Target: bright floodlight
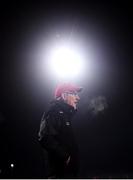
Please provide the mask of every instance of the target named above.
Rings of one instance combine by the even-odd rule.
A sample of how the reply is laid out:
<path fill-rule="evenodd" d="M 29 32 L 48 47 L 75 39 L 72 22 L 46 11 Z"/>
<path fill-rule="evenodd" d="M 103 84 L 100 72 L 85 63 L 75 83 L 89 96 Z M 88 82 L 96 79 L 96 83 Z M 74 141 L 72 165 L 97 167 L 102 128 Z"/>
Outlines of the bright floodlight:
<path fill-rule="evenodd" d="M 13 168 L 14 166 L 14 164 L 9 165 Z"/>
<path fill-rule="evenodd" d="M 68 47 L 60 47 L 58 48 L 57 48 L 51 52 L 50 63 L 50 67 L 52 71 L 52 72 L 56 73 L 56 75 L 62 78 L 74 77 L 80 74 L 83 69 L 83 60 L 80 55 L 79 52 L 77 52 L 72 49 Z"/>

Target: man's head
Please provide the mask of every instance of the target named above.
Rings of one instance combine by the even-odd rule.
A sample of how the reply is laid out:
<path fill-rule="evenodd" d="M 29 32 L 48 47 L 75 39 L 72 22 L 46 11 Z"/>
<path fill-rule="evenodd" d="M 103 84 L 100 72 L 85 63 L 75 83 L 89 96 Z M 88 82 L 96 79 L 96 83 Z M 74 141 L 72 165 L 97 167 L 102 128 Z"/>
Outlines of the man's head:
<path fill-rule="evenodd" d="M 79 92 L 84 88 L 80 87 L 79 87 L 75 85 L 69 83 L 65 83 L 63 84 L 62 84 L 58 86 L 57 87 L 55 91 L 55 97 L 57 100 L 61 99 L 65 102 L 73 107 L 74 107 L 75 110 L 77 108 L 77 104 L 80 99 L 78 93 Z"/>

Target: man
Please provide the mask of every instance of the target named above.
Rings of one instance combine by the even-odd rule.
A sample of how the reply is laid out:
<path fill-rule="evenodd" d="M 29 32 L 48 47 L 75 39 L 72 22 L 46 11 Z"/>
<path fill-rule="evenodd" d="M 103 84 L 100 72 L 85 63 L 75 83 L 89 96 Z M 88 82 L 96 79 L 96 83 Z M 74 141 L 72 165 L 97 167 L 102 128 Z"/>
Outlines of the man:
<path fill-rule="evenodd" d="M 80 98 L 79 99 L 78 93 L 83 89 L 80 87 L 76 86 L 72 84 L 63 84 L 58 86 L 55 91 L 55 100 L 47 113 L 43 115 L 43 117 L 40 126 L 39 137 L 39 141 L 42 147 L 43 147 L 46 151 L 47 149 L 49 166 L 48 175 L 49 178 L 76 178 L 78 173 L 78 151 L 77 144 L 76 144 L 73 132 L 71 123 L 71 119 L 77 110 L 77 104 Z"/>

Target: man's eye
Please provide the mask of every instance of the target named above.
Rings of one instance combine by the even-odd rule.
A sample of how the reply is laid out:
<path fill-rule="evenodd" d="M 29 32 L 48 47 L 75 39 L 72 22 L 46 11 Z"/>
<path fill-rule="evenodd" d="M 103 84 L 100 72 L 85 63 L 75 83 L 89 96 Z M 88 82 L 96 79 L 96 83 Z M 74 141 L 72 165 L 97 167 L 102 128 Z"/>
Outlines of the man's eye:
<path fill-rule="evenodd" d="M 73 94 L 73 96 L 77 96 L 77 94 Z"/>
<path fill-rule="evenodd" d="M 69 93 L 70 95 L 77 96 L 77 93 Z"/>

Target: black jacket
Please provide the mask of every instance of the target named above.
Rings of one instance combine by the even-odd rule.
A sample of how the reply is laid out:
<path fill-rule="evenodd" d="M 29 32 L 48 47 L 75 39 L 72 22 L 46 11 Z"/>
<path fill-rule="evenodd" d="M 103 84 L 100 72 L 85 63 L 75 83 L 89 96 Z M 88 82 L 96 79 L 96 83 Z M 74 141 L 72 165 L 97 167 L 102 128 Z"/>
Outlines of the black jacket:
<path fill-rule="evenodd" d="M 60 173 L 62 168 L 62 174 L 66 168 L 66 161 L 70 155 L 70 157 L 71 157 L 69 165 L 68 164 L 67 169 L 69 169 L 69 173 L 73 174 L 73 172 L 76 176 L 77 170 L 78 160 L 78 149 L 74 136 L 72 128 L 71 120 L 76 111 L 73 107 L 67 104 L 62 101 L 55 101 L 47 113 L 44 113 L 41 122 L 39 134 L 39 141 L 41 145 L 48 153 L 50 163 L 52 164 L 53 172 L 56 173 L 56 171 L 60 171 Z"/>

